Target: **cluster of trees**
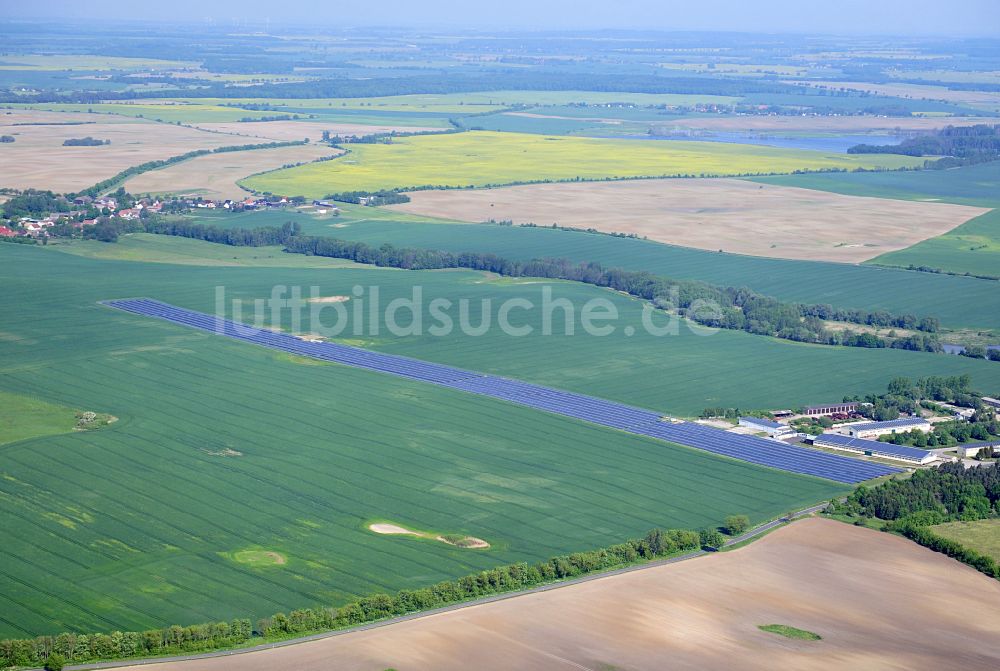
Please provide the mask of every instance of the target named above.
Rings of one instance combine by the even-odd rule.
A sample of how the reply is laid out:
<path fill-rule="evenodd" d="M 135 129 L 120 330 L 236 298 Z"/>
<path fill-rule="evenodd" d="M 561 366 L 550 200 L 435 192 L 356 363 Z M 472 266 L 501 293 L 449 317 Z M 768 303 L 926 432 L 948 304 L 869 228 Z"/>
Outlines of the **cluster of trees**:
<path fill-rule="evenodd" d="M 931 549 L 955 558 L 992 577 L 1000 578 L 1000 566 L 992 559 L 954 541 L 942 538 L 933 532 L 932 526 L 953 520 L 972 521 L 995 517 L 1000 511 L 1000 463 L 968 469 L 960 463 L 948 463 L 936 468 L 919 470 L 906 480 L 891 480 L 871 488 L 860 486 L 842 503 L 834 500 L 828 510 L 833 513 L 855 516 L 858 524 L 863 524 L 864 517 L 889 521 L 885 530 L 900 533 Z"/>
<path fill-rule="evenodd" d="M 238 120 L 240 122 L 258 122 L 281 121 L 295 120 L 300 118 L 300 116 L 296 114 L 284 114 L 280 115 L 274 115 L 258 117 L 244 117 Z"/>
<path fill-rule="evenodd" d="M 15 219 L 23 217 L 37 218 L 53 212 L 68 212 L 71 208 L 70 203 L 62 196 L 46 190 L 27 189 L 3 203 L 2 208 L 3 217 L 9 219 Z"/>
<path fill-rule="evenodd" d="M 987 349 L 986 347 L 979 345 L 971 345 L 964 348 L 960 353 L 961 356 L 978 359 L 987 359 L 993 361 L 1000 361 L 1000 349 L 995 348 Z"/>
<path fill-rule="evenodd" d="M 325 199 L 355 204 L 360 204 L 362 199 L 366 199 L 368 205 L 376 206 L 405 203 L 410 202 L 410 198 L 407 194 L 399 192 L 395 190 L 380 190 L 374 192 L 360 191 L 356 191 L 328 194 Z"/>
<path fill-rule="evenodd" d="M 940 517 L 940 522 L 951 520 L 973 521 L 997 515 L 997 503 L 1000 498 L 1000 465 L 994 464 L 967 469 L 960 463 L 947 463 L 937 467 L 915 471 L 911 478 L 891 480 L 873 487 L 858 487 L 844 502 L 835 506 L 837 512 L 892 521 L 910 518 L 919 513 L 925 516 L 930 512 Z"/>
<path fill-rule="evenodd" d="M 950 402 L 963 407 L 982 408 L 983 404 L 980 398 L 972 393 L 972 380 L 969 374 L 955 376 L 931 376 L 914 380 L 904 377 L 897 377 L 890 380 L 885 394 L 870 394 L 863 396 L 845 396 L 842 401 L 849 402 L 855 401 L 862 403 L 856 412 L 875 421 L 885 421 L 898 418 L 901 413 L 914 414 L 918 412 L 920 401 L 925 400 Z"/>
<path fill-rule="evenodd" d="M 166 235 L 178 236 L 233 246 L 247 246 L 251 247 L 285 245 L 292 238 L 300 234 L 300 224 L 296 222 L 287 222 L 280 227 L 261 227 L 252 229 L 234 228 L 226 228 L 194 223 L 184 219 L 173 219 L 161 217 L 150 217 L 143 226 L 144 232 Z"/>
<path fill-rule="evenodd" d="M 253 628 L 249 619 L 187 626 L 175 626 L 138 632 L 114 632 L 110 634 L 72 634 L 0 641 L 0 668 L 43 665 L 51 661 L 77 663 L 91 660 L 124 658 L 203 651 L 240 645 L 256 637 L 276 639 L 312 632 L 342 628 L 491 595 L 525 589 L 550 582 L 646 561 L 703 547 L 717 549 L 725 544 L 725 537 L 716 529 L 699 531 L 676 529 L 653 529 L 643 537 L 601 549 L 560 556 L 535 564 L 520 563 L 498 567 L 417 590 L 402 590 L 394 594 L 372 594 L 338 608 L 301 609 L 260 619 Z M 744 514 L 728 517 L 724 527 L 735 535 L 746 530 L 750 521 Z"/>
<path fill-rule="evenodd" d="M 848 153 L 888 153 L 919 157 L 924 156 L 939 156 L 944 158 L 926 163 L 925 167 L 941 169 L 990 161 L 1000 158 L 1000 125 L 977 124 L 963 127 L 948 126 L 933 134 L 909 138 L 896 145 L 878 145 L 860 144 L 848 149 Z"/>
<path fill-rule="evenodd" d="M 909 445 L 922 448 L 948 447 L 973 441 L 988 441 L 1000 435 L 1000 425 L 994 412 L 988 409 L 983 409 L 976 412 L 969 422 L 961 421 L 940 422 L 935 424 L 930 434 L 917 430 L 878 437 L 880 441 L 886 442 L 898 445 Z"/>
<path fill-rule="evenodd" d="M 83 138 L 71 138 L 67 139 L 63 142 L 63 146 L 101 146 L 111 144 L 111 140 L 101 140 L 88 136 Z"/>
<path fill-rule="evenodd" d="M 769 412 L 765 410 L 748 410 L 730 407 L 705 407 L 698 417 L 705 419 L 721 418 L 724 419 L 737 419 L 742 416 L 749 417 L 755 417 L 773 420 L 773 415 Z"/>

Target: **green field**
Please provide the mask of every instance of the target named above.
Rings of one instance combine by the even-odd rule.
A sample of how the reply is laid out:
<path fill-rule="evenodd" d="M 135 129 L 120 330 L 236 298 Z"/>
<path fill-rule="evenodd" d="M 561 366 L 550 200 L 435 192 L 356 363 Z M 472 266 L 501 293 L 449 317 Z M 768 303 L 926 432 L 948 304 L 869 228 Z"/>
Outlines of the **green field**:
<path fill-rule="evenodd" d="M 911 157 L 880 155 L 828 155 L 817 152 L 709 142 L 676 142 L 664 143 L 477 131 L 450 135 L 405 137 L 388 144 L 359 144 L 350 146 L 350 153 L 338 159 L 285 169 L 246 178 L 241 184 L 256 191 L 316 197 L 338 192 L 424 186 L 481 186 L 531 181 L 623 178 L 645 176 L 739 175 L 823 169 L 852 169 L 877 166 L 895 168 L 916 164 Z"/>
<path fill-rule="evenodd" d="M 970 522 L 956 521 L 933 526 L 932 529 L 935 534 L 959 542 L 964 546 L 989 556 L 1000 563 L 1000 519 L 987 519 Z"/>
<path fill-rule="evenodd" d="M 443 225 L 428 223 L 369 220 L 352 223 L 349 217 L 341 218 L 338 229 L 301 214 L 298 219 L 307 233 L 380 244 L 386 241 L 397 246 L 463 251 L 491 252 L 510 258 L 562 257 L 578 261 L 598 261 L 608 266 L 647 271 L 679 279 L 695 279 L 726 286 L 745 286 L 784 300 L 808 303 L 827 303 L 839 307 L 887 311 L 937 317 L 947 326 L 1000 329 L 1000 291 L 994 281 L 869 266 L 775 259 L 727 254 L 667 245 L 641 240 L 548 229 L 469 224 Z M 266 213 L 272 226 L 294 217 L 284 213 Z M 237 221 L 220 215 L 201 220 L 222 226 Z M 232 225 L 250 226 L 256 220 L 247 216 Z"/>
<path fill-rule="evenodd" d="M 47 402 L 35 397 L 0 391 L 0 446 L 36 437 L 72 432 L 76 425 L 75 411 L 71 408 Z M 30 338 L 27 344 L 31 344 Z"/>
<path fill-rule="evenodd" d="M 784 175 L 751 178 L 754 181 L 828 191 L 850 195 L 898 199 L 947 202 L 988 207 L 1000 207 L 1000 160 L 981 164 L 946 170 L 932 170 L 868 173 L 839 173 Z"/>
<path fill-rule="evenodd" d="M 96 300 L 141 294 L 211 311 L 215 285 L 243 297 L 267 295 L 272 284 L 318 284 L 331 293 L 378 278 L 388 296 L 407 290 L 406 273 L 374 270 L 195 267 L 89 259 L 44 249 L 5 245 L 0 251 L 9 336 L 0 341 L 1 390 L 113 414 L 121 420 L 102 430 L 26 439 L 0 448 L 0 508 L 6 537 L 0 548 L 0 569 L 6 586 L 0 598 L 0 637 L 66 630 L 113 630 L 263 615 L 300 606 L 340 603 L 357 594 L 417 586 L 495 565 L 610 544 L 656 526 L 715 527 L 729 513 L 748 513 L 755 522 L 834 495 L 843 489 L 833 483 L 771 471 L 450 390 L 334 365 L 301 365 L 302 359 L 98 306 Z M 441 529 L 486 539 L 492 549 L 476 551 L 373 534 L 363 527 L 371 519 L 390 519 L 414 529 Z M 412 274 L 429 286 L 479 295 L 519 289 L 474 283 L 481 275 L 445 272 Z M 484 349 L 482 359 L 503 358 Z M 664 387 L 684 385 L 656 378 Z"/>
<path fill-rule="evenodd" d="M 174 103 L 165 101 L 161 104 L 153 103 L 144 104 L 138 103 L 41 103 L 21 106 L 26 108 L 61 112 L 96 113 L 138 117 L 166 122 L 197 123 L 217 123 L 238 121 L 243 118 L 258 118 L 266 116 L 273 116 L 276 112 L 266 111 L 256 111 L 212 105 Z"/>
<path fill-rule="evenodd" d="M 943 235 L 923 241 L 911 247 L 879 256 L 867 262 L 875 265 L 928 267 L 954 273 L 969 273 L 977 276 L 1000 278 L 1000 209 L 996 209 L 969 221 Z"/>
<path fill-rule="evenodd" d="M 115 244 L 108 244 L 91 240 L 75 240 L 50 243 L 52 249 L 86 258 L 112 260 L 124 260 L 185 265 L 320 268 L 343 268 L 347 267 L 363 269 L 368 267 L 345 260 L 284 253 L 281 247 L 238 247 L 208 244 L 192 239 L 140 233 L 124 236 Z"/>

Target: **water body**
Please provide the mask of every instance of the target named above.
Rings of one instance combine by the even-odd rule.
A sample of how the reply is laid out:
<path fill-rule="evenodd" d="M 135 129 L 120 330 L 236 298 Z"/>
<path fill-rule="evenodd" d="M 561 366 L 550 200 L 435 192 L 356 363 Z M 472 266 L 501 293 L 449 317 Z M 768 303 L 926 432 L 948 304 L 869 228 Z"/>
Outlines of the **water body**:
<path fill-rule="evenodd" d="M 817 136 L 794 136 L 753 133 L 727 132 L 714 132 L 694 134 L 680 133 L 668 135 L 646 136 L 633 136 L 638 139 L 673 141 L 701 141 L 761 145 L 781 148 L 810 150 L 844 154 L 850 147 L 860 144 L 891 145 L 899 144 L 905 137 L 895 135 L 839 135 Z"/>

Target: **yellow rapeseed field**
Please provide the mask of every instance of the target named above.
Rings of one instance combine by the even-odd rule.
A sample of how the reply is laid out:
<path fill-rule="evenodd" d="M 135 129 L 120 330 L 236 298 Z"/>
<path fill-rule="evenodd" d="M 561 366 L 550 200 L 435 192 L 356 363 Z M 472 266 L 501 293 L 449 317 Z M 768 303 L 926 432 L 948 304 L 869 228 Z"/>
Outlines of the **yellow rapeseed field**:
<path fill-rule="evenodd" d="M 391 144 L 349 144 L 350 153 L 339 159 L 286 169 L 247 178 L 240 184 L 258 191 L 312 197 L 341 192 L 429 186 L 468 187 L 555 180 L 594 180 L 654 176 L 714 176 L 777 173 L 819 169 L 896 168 L 918 164 L 922 159 L 893 155 L 850 155 L 749 145 L 706 142 L 621 140 L 478 131 L 462 133 L 399 138 Z"/>

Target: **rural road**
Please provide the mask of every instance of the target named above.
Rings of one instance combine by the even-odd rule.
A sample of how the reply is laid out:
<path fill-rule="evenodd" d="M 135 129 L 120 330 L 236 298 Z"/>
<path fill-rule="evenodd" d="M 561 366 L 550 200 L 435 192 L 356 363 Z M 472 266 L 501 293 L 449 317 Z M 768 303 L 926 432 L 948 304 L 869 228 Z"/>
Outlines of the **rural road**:
<path fill-rule="evenodd" d="M 547 591 L 628 573 L 676 563 L 709 554 L 706 550 L 697 550 L 682 555 L 579 577 L 515 592 L 499 594 L 419 612 L 402 615 L 381 621 L 363 624 L 348 628 L 238 649 L 196 654 L 119 660 L 86 664 L 65 666 L 66 671 L 80 671 L 193 660 L 236 655 L 282 647 L 378 628 L 461 609 Z M 726 542 L 726 546 L 736 545 L 761 535 L 792 520 L 818 512 L 826 508 L 828 504 L 822 503 L 790 514 L 756 527 Z"/>

